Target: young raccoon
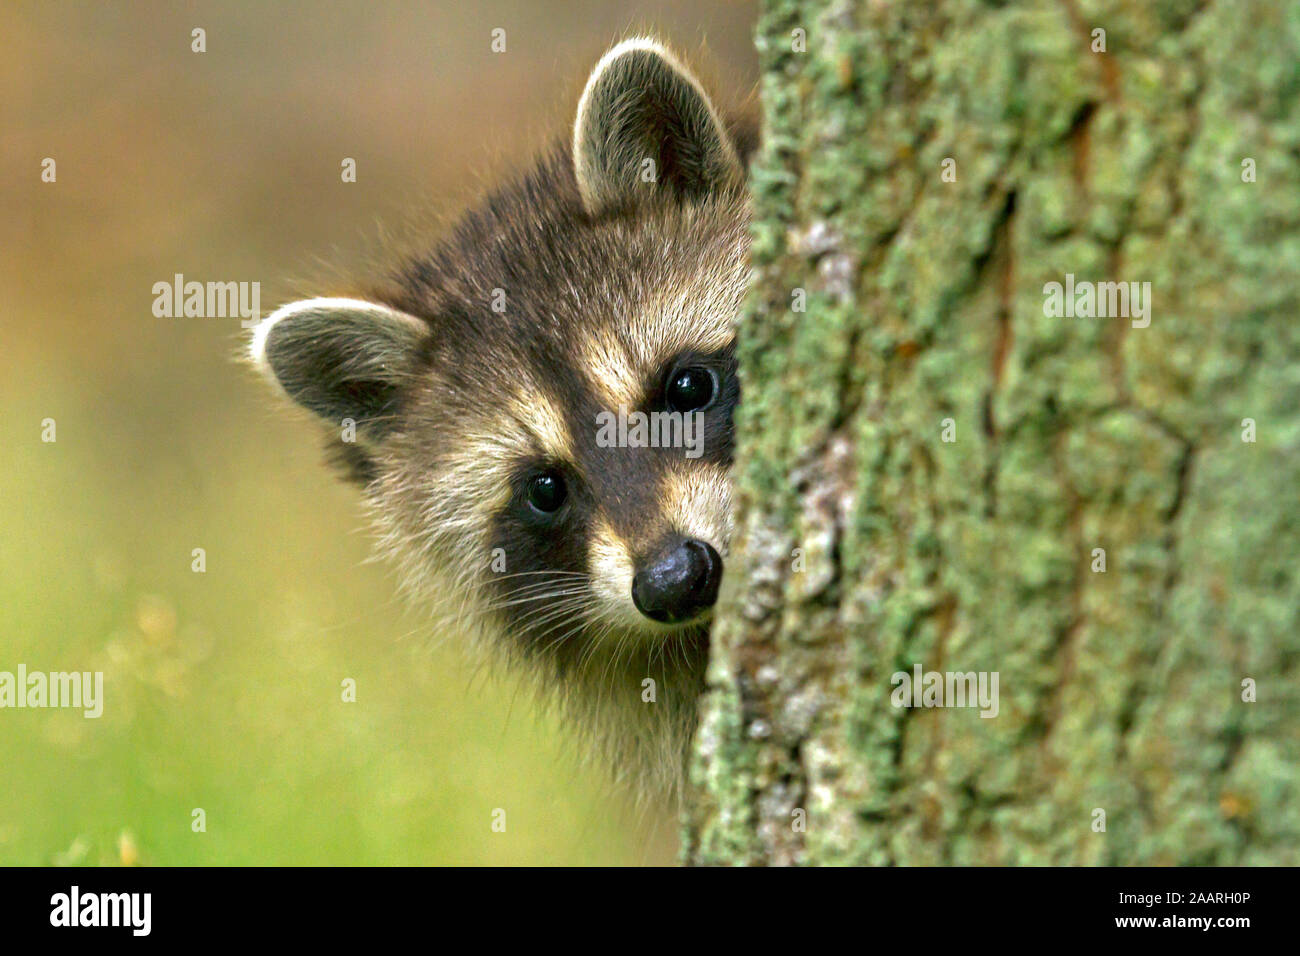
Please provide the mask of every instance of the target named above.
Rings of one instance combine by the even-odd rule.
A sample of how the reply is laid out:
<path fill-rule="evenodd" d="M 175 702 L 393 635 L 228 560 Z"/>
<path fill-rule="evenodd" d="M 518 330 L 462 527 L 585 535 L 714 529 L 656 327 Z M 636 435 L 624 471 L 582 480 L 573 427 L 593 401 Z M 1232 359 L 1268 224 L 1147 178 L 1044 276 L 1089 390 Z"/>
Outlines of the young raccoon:
<path fill-rule="evenodd" d="M 404 587 L 455 617 L 456 627 L 518 662 L 592 741 L 607 763 L 646 792 L 679 793 L 707 658 L 709 625 L 731 532 L 732 415 L 739 397 L 732 328 L 748 283 L 749 211 L 743 168 L 756 138 L 751 124 L 725 125 L 696 78 L 656 41 L 637 39 L 618 44 L 601 59 L 585 85 L 570 142 L 557 146 L 531 171 L 492 195 L 431 251 L 407 260 L 355 297 L 314 298 L 285 306 L 257 326 L 251 358 L 289 397 L 327 422 L 335 436 L 355 422 L 355 441 L 332 440 L 338 462 L 365 489 L 383 549 L 400 564 Z M 610 447 L 607 415 L 665 412 L 699 415 L 703 447 Z"/>

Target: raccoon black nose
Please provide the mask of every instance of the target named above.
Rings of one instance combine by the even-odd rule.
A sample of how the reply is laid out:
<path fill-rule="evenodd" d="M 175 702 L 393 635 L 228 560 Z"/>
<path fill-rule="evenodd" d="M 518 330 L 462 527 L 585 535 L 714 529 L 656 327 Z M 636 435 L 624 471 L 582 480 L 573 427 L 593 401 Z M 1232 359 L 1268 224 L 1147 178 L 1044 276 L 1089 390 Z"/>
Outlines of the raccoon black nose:
<path fill-rule="evenodd" d="M 648 618 L 664 623 L 675 623 L 689 620 L 713 605 L 716 601 L 723 568 L 722 558 L 712 546 L 700 540 L 689 539 L 655 561 L 648 567 L 635 574 L 632 585 L 632 598 L 637 609 Z"/>

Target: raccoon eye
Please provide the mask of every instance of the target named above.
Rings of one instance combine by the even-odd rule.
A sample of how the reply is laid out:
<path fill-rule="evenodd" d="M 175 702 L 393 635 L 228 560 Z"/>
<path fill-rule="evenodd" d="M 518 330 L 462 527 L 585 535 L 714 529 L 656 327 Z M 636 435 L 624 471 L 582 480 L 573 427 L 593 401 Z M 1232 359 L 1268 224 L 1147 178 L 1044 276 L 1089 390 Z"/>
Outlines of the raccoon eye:
<path fill-rule="evenodd" d="M 567 495 L 567 489 L 562 475 L 556 472 L 543 472 L 530 477 L 527 487 L 528 503 L 536 510 L 543 513 L 551 513 L 562 507 Z"/>
<path fill-rule="evenodd" d="M 665 390 L 666 403 L 671 411 L 688 412 L 703 409 L 711 403 L 716 395 L 718 386 L 716 374 L 710 369 L 700 366 L 680 368 L 671 374 Z"/>

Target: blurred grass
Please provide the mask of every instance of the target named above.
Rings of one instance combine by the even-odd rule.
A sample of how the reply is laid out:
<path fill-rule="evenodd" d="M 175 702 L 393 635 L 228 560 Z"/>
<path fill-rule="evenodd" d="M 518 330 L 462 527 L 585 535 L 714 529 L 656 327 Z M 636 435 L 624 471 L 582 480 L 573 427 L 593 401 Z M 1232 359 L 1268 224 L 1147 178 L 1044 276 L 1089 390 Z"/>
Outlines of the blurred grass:
<path fill-rule="evenodd" d="M 105 716 L 53 710 L 0 710 L 0 863 L 170 864 L 639 863 L 672 861 L 673 821 L 627 810 L 596 773 L 577 770 L 558 723 L 535 712 L 509 679 L 475 677 L 451 634 L 432 634 L 419 613 L 400 608 L 387 569 L 371 564 L 356 495 L 323 469 L 314 429 L 284 413 L 238 361 L 238 320 L 153 318 L 151 285 L 178 272 L 197 280 L 261 281 L 264 312 L 290 296 L 284 278 L 312 274 L 316 257 L 347 262 L 380 221 L 397 222 L 415 204 L 445 215 L 477 191 L 492 169 L 516 165 L 564 125 L 588 66 L 629 26 L 653 26 L 689 51 L 706 39 L 722 78 L 743 94 L 753 78 L 749 3 L 519 3 L 402 5 L 120 4 L 19 4 L 0 8 L 0 84 L 7 120 L 0 127 L 0 319 L 0 433 L 7 460 L 0 472 L 0 670 L 104 670 Z M 492 26 L 508 29 L 509 53 L 492 58 L 486 42 Z M 340 184 L 341 157 L 358 158 L 359 182 Z M 208 53 L 188 51 L 193 26 L 208 30 Z M 58 161 L 58 183 L 38 181 L 43 156 Z M 57 443 L 40 442 L 41 420 L 57 421 Z M 357 680 L 357 703 L 340 701 L 342 679 Z M 206 549 L 207 573 L 190 572 L 194 547 Z M 491 812 L 506 808 L 507 832 L 492 833 Z M 190 831 L 192 809 L 206 811 L 206 833 Z"/>

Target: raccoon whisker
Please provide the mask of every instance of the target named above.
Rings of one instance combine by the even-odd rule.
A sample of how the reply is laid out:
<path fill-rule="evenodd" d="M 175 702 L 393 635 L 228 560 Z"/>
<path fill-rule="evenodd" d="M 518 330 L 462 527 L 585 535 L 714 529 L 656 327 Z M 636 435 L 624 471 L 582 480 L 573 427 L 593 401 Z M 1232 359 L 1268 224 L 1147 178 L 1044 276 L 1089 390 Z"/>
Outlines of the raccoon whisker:
<path fill-rule="evenodd" d="M 653 667 L 657 661 L 663 663 L 666 653 L 664 648 L 671 643 L 668 641 L 656 641 L 651 650 L 648 659 L 648 666 Z"/>
<path fill-rule="evenodd" d="M 665 642 L 667 648 L 668 662 L 669 667 L 676 667 L 679 653 L 685 656 L 686 652 L 684 644 L 677 640 Z"/>
<path fill-rule="evenodd" d="M 556 618 L 566 618 L 582 624 L 582 617 L 590 608 L 590 602 L 576 598 L 570 598 L 565 604 L 557 605 L 552 609 L 547 609 L 545 614 L 541 609 L 531 618 L 525 619 L 525 624 L 529 624 L 537 638 L 545 637 L 550 630 L 538 632 L 538 628 Z M 564 622 L 560 620 L 554 627 L 561 627 Z"/>
<path fill-rule="evenodd" d="M 659 649 L 661 653 L 661 658 L 669 668 L 673 668 L 677 666 L 678 653 L 688 656 L 684 637 L 694 632 L 694 625 L 670 634 L 660 642 Z"/>
<path fill-rule="evenodd" d="M 553 648 L 588 626 L 588 623 L 584 620 L 580 620 L 558 637 L 549 642 L 542 650 L 547 651 Z M 553 631 L 567 622 L 567 619 L 563 619 L 538 637 L 543 637 Z"/>
<path fill-rule="evenodd" d="M 570 598 L 555 608 L 554 613 L 544 614 L 531 621 L 534 629 L 554 618 L 561 618 L 559 622 L 546 630 L 536 635 L 536 640 L 543 638 L 565 623 L 565 619 L 575 619 L 575 629 L 588 626 L 590 622 L 586 615 L 598 606 L 594 595 L 589 592 L 580 598 Z M 547 651 L 558 642 L 552 641 L 543 648 Z"/>
<path fill-rule="evenodd" d="M 617 642 L 613 652 L 609 656 L 603 669 L 602 667 L 599 684 L 604 685 L 606 678 L 611 666 L 614 666 L 620 657 L 622 648 L 627 639 L 627 633 L 625 630 Z"/>
<path fill-rule="evenodd" d="M 595 609 L 593 625 L 604 625 L 599 636 L 593 641 L 589 653 L 594 658 L 596 651 L 604 646 L 610 635 L 616 632 L 621 632 L 618 644 L 612 657 L 617 658 L 619 650 L 628 639 L 630 634 L 624 622 L 615 617 L 604 607 L 598 605 Z M 603 670 L 600 680 L 604 681 L 605 672 Z"/>
<path fill-rule="evenodd" d="M 519 624 L 521 628 L 535 633 L 540 626 L 555 618 L 569 617 L 578 617 L 581 622 L 582 614 L 590 609 L 590 600 L 585 597 L 577 598 L 571 597 L 557 604 L 533 609 Z M 550 631 L 538 635 L 533 639 L 538 640 Z"/>
<path fill-rule="evenodd" d="M 587 590 L 583 589 L 558 590 L 545 590 L 523 595 L 512 595 L 504 597 L 493 603 L 486 605 L 486 610 L 494 611 L 529 603 L 551 599 L 575 596 Z"/>
<path fill-rule="evenodd" d="M 614 669 L 617 673 L 618 665 L 625 649 L 628 654 L 628 659 L 630 664 L 635 649 L 640 643 L 635 633 L 629 629 L 624 628 L 622 637 L 615 651 L 614 660 Z M 661 649 L 653 646 L 650 653 L 652 655 Z M 662 644 L 657 640 L 654 644 Z"/>
<path fill-rule="evenodd" d="M 510 585 L 506 590 L 507 596 L 519 595 L 550 587 L 571 587 L 577 585 L 587 585 L 591 579 L 586 574 L 577 576 L 553 579 L 549 577 L 541 580 L 526 581 Z"/>
<path fill-rule="evenodd" d="M 605 684 L 606 675 L 612 666 L 617 674 L 617 663 L 621 656 L 622 648 L 628 643 L 629 632 L 624 630 L 616 645 L 614 653 L 602 671 L 599 684 Z M 607 624 L 599 639 L 601 643 L 606 642 L 615 629 L 615 624 Z"/>
<path fill-rule="evenodd" d="M 494 575 L 493 580 L 498 581 L 505 580 L 518 577 L 536 575 L 546 575 L 554 577 L 575 577 L 588 578 L 591 576 L 584 572 L 544 569 L 529 571 L 517 572 L 501 575 Z"/>
<path fill-rule="evenodd" d="M 564 593 L 577 587 L 587 590 L 588 582 L 584 581 L 566 580 L 568 581 L 549 581 L 537 582 L 509 589 L 502 597 L 506 599 L 520 597 L 546 590 L 555 589 L 556 593 Z"/>
<path fill-rule="evenodd" d="M 531 588 L 547 588 L 554 587 L 567 588 L 577 584 L 587 584 L 589 579 L 584 575 L 579 578 L 546 578 L 535 580 L 514 581 L 502 590 L 511 593 L 526 591 Z"/>
<path fill-rule="evenodd" d="M 524 609 L 521 617 L 515 620 L 515 626 L 520 629 L 535 629 L 536 625 L 549 618 L 552 613 L 564 613 L 586 608 L 585 598 L 574 596 L 570 596 L 560 601 L 542 604 Z"/>
<path fill-rule="evenodd" d="M 532 609 L 532 614 L 519 622 L 520 627 L 535 629 L 555 617 L 570 615 L 577 611 L 584 611 L 588 609 L 588 602 L 582 599 L 571 598 L 558 604 L 540 608 Z"/>
<path fill-rule="evenodd" d="M 565 619 L 581 618 L 588 610 L 588 604 L 581 599 L 571 598 L 565 602 L 541 606 L 531 609 L 529 614 L 514 623 L 520 633 L 531 638 L 530 643 L 535 645 L 550 631 L 541 629 L 550 622 L 558 619 L 562 624 Z"/>
<path fill-rule="evenodd" d="M 546 591 L 517 598 L 513 597 L 495 604 L 488 605 L 487 610 L 500 610 L 504 608 L 532 602 L 572 596 L 589 593 L 587 588 L 553 591 Z"/>
<path fill-rule="evenodd" d="M 568 579 L 570 580 L 552 581 L 548 580 L 524 584 L 504 589 L 499 597 L 504 600 L 511 600 L 545 592 L 560 595 L 590 590 L 590 582 L 584 580 Z"/>
<path fill-rule="evenodd" d="M 587 578 L 532 581 L 522 583 L 506 588 L 500 597 L 507 600 L 525 596 L 543 591 L 553 591 L 558 594 L 589 589 L 590 582 Z"/>
<path fill-rule="evenodd" d="M 602 646 L 600 642 L 592 641 L 584 651 L 579 661 L 579 670 L 584 670 L 590 664 L 595 662 L 595 657 L 597 652 Z"/>
<path fill-rule="evenodd" d="M 674 640 L 665 641 L 661 647 L 661 656 L 666 657 L 666 668 L 673 669 L 677 667 L 677 660 L 679 651 L 684 651 L 684 647 L 680 641 L 673 639 Z"/>

